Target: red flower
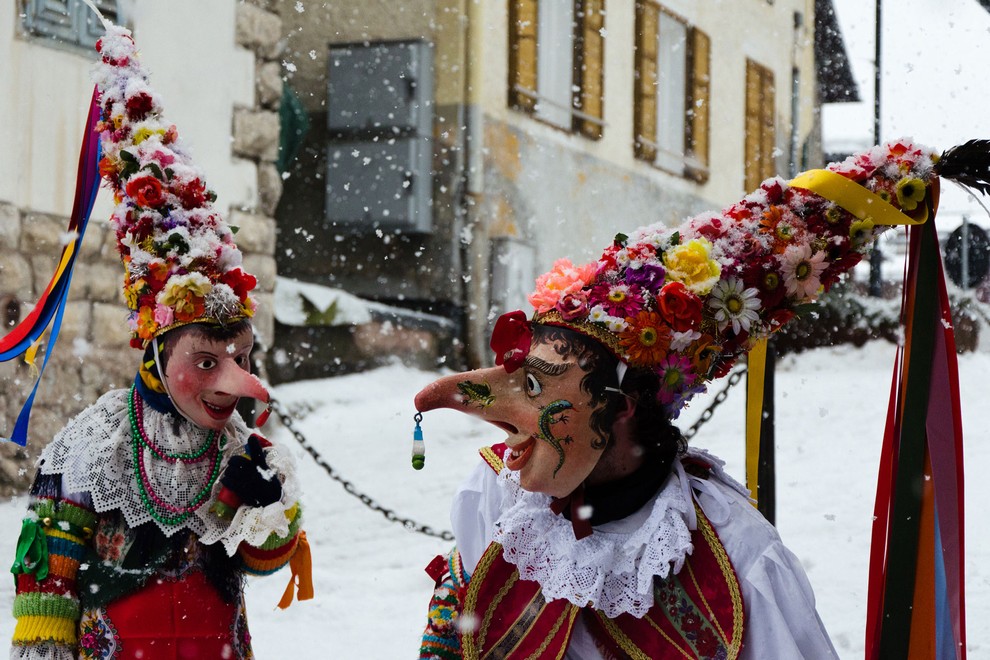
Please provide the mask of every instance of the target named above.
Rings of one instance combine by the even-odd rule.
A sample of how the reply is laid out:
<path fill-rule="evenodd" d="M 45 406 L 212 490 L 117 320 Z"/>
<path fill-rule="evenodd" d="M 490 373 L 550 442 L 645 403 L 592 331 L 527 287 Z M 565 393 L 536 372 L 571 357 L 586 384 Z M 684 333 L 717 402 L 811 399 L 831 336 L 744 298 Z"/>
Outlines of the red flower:
<path fill-rule="evenodd" d="M 248 293 L 255 288 L 257 281 L 254 276 L 238 267 L 230 270 L 223 274 L 220 278 L 221 282 L 231 287 L 235 293 L 242 302 L 246 300 Z"/>
<path fill-rule="evenodd" d="M 165 191 L 161 182 L 155 177 L 146 175 L 133 178 L 126 185 L 126 194 L 132 198 L 138 206 L 145 207 L 157 207 L 165 204 Z"/>
<path fill-rule="evenodd" d="M 679 280 L 667 284 L 661 289 L 657 299 L 659 307 L 665 319 L 675 331 L 682 332 L 697 328 L 701 321 L 703 304 L 700 298 L 691 292 Z"/>
<path fill-rule="evenodd" d="M 196 178 L 189 182 L 183 184 L 175 185 L 173 189 L 174 194 L 179 198 L 181 203 L 184 208 L 189 209 L 202 207 L 208 199 L 207 191 L 202 180 Z"/>
<path fill-rule="evenodd" d="M 532 338 L 532 330 L 525 313 L 520 310 L 502 314 L 497 320 L 492 335 L 490 345 L 495 353 L 495 363 L 504 367 L 507 373 L 511 373 L 518 369 L 529 352 Z"/>
<path fill-rule="evenodd" d="M 152 97 L 148 94 L 144 92 L 140 92 L 127 99 L 125 103 L 126 111 L 131 118 L 138 121 L 144 119 L 154 106 Z"/>

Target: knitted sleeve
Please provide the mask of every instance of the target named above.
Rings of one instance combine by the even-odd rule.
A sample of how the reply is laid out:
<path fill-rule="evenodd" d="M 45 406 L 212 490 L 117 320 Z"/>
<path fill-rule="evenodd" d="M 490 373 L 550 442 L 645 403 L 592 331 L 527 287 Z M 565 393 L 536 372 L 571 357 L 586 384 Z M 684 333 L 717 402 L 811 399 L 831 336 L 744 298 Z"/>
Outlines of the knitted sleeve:
<path fill-rule="evenodd" d="M 12 570 L 16 584 L 13 612 L 16 622 L 13 641 L 12 657 L 29 657 L 31 647 L 54 649 L 53 657 L 60 656 L 76 646 L 80 608 L 76 580 L 77 572 L 96 522 L 96 516 L 91 510 L 61 496 L 61 476 L 38 474 L 32 488 L 28 515 L 24 518 Z"/>
<path fill-rule="evenodd" d="M 243 565 L 245 572 L 255 575 L 267 575 L 275 572 L 287 564 L 296 552 L 300 539 L 300 532 L 301 506 L 297 503 L 284 512 L 289 522 L 288 534 L 282 535 L 274 532 L 259 546 L 250 545 L 246 541 L 240 543 L 237 551 Z"/>
<path fill-rule="evenodd" d="M 458 551 L 454 547 L 446 557 L 438 555 L 425 570 L 436 580 L 436 586 L 429 604 L 426 627 L 423 634 L 419 656 L 420 660 L 452 660 L 462 658 L 459 636 L 459 618 L 462 607 L 462 599 L 469 579 L 462 568 Z"/>

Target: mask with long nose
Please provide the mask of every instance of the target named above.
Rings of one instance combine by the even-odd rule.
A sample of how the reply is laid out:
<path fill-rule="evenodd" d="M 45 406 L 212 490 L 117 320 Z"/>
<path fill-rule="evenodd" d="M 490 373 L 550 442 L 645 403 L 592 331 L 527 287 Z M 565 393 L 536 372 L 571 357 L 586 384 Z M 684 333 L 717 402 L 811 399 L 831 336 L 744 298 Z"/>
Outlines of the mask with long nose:
<path fill-rule="evenodd" d="M 591 405 L 591 395 L 582 389 L 581 383 L 586 373 L 572 356 L 560 356 L 556 342 L 538 343 L 534 342 L 518 368 L 510 372 L 501 366 L 452 375 L 437 380 L 416 395 L 415 404 L 420 413 L 439 408 L 451 408 L 482 419 L 506 432 L 509 449 L 505 456 L 505 467 L 519 472 L 521 486 L 527 490 L 560 497 L 570 494 L 592 473 L 602 455 L 606 442 L 592 426 L 591 414 L 597 409 Z"/>
<path fill-rule="evenodd" d="M 229 339 L 215 339 L 201 333 L 192 332 L 180 333 L 174 337 L 164 375 L 164 381 L 168 394 L 176 407 L 186 418 L 201 427 L 220 431 L 228 422 L 240 397 L 251 397 L 267 403 L 271 397 L 260 380 L 249 372 L 249 356 L 254 340 L 249 326 L 244 331 Z"/>

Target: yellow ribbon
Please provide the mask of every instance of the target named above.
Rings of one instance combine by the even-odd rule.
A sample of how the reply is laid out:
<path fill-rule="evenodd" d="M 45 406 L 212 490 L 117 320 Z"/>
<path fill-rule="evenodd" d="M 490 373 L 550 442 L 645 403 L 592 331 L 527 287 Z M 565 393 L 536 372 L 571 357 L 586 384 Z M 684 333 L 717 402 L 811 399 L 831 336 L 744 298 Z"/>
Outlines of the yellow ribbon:
<path fill-rule="evenodd" d="M 763 338 L 757 341 L 749 351 L 747 358 L 747 401 L 746 424 L 746 484 L 750 491 L 754 506 L 758 497 L 758 475 L 761 429 L 763 413 L 763 401 L 767 348 L 767 339 Z"/>
<path fill-rule="evenodd" d="M 302 601 L 314 598 L 314 592 L 312 580 L 312 561 L 310 548 L 305 531 L 300 529 L 297 548 L 290 561 L 291 576 L 288 584 L 278 605 L 279 609 L 285 609 L 292 603 L 296 586 L 298 585 L 298 600 Z"/>
<path fill-rule="evenodd" d="M 840 174 L 829 170 L 817 169 L 802 173 L 789 182 L 789 186 L 807 190 L 833 202 L 861 220 L 871 219 L 877 225 L 920 225 L 927 221 L 929 215 L 928 204 L 923 202 L 919 205 L 916 219 L 909 216 L 864 187 Z M 750 349 L 748 359 L 746 431 L 746 483 L 755 502 L 758 498 L 758 476 L 767 344 L 767 339 L 761 339 Z"/>
<path fill-rule="evenodd" d="M 818 169 L 802 173 L 789 182 L 790 186 L 807 190 L 833 202 L 861 220 L 871 218 L 875 224 L 886 225 L 922 225 L 928 218 L 927 204 L 923 202 L 919 205 L 919 218 L 912 218 L 861 185 L 831 170 Z"/>

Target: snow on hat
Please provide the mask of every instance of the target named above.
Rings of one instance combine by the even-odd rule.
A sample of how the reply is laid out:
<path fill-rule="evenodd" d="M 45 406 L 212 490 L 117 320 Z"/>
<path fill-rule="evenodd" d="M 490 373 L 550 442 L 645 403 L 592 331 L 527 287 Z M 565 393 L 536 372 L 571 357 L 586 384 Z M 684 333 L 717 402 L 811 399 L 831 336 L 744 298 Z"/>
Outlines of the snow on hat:
<path fill-rule="evenodd" d="M 140 348 L 172 328 L 199 322 L 229 324 L 252 316 L 256 306 L 249 293 L 256 285 L 255 277 L 241 269 L 242 255 L 234 243 L 232 231 L 214 206 L 215 194 L 206 187 L 204 176 L 184 150 L 175 127 L 164 118 L 160 96 L 149 86 L 147 72 L 140 62 L 130 30 L 109 24 L 106 33 L 95 45 L 102 58 L 94 74 L 101 97 L 101 120 L 98 124 L 103 155 L 99 165 L 101 173 L 114 192 L 115 206 L 111 221 L 125 270 L 123 293 L 130 312 L 131 345 Z"/>
<path fill-rule="evenodd" d="M 804 305 L 813 301 L 860 261 L 873 239 L 890 224 L 916 224 L 927 220 L 930 198 L 926 201 L 939 158 L 935 151 L 901 140 L 877 147 L 788 182 L 779 178 L 767 179 L 758 190 L 718 213 L 702 213 L 673 228 L 658 223 L 640 228 L 628 236 L 619 233 L 597 261 L 579 267 L 563 258 L 537 280 L 529 301 L 536 310 L 531 322 L 570 328 L 598 340 L 629 366 L 654 371 L 659 381 L 658 398 L 673 418 L 694 394 L 704 391 L 709 381 L 727 373 L 738 357 L 757 342 L 781 328 Z M 514 370 L 528 351 L 525 313 L 513 312 L 499 318 L 491 341 L 498 363 Z"/>

